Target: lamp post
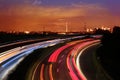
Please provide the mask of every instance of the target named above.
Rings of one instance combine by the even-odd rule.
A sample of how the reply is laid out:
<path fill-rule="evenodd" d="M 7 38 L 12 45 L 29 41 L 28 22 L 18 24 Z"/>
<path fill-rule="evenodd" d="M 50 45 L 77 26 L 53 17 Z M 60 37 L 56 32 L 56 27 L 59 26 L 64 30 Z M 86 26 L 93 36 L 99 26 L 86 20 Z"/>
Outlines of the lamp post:
<path fill-rule="evenodd" d="M 68 31 L 68 23 L 66 19 L 64 18 L 58 20 L 61 21 L 63 26 L 66 28 L 62 28 L 66 30 L 63 32 L 67 33 Z"/>
<path fill-rule="evenodd" d="M 65 30 L 67 34 L 68 31 L 68 22 L 66 21 L 65 26 Z"/>

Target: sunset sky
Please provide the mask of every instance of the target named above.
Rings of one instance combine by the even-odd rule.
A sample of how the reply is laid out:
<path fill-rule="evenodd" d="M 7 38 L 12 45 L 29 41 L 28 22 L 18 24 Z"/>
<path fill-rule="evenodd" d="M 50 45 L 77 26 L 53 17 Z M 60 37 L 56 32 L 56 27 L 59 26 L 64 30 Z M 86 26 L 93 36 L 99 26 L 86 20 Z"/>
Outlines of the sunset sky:
<path fill-rule="evenodd" d="M 0 31 L 44 31 L 42 30 L 50 31 L 54 31 L 61 32 L 65 31 L 65 27 L 66 21 L 68 24 L 68 30 L 71 31 L 82 31 L 84 28 L 85 23 L 88 28 L 99 27 L 103 26 L 106 27 L 112 27 L 115 25 L 120 25 L 120 0 L 0 0 Z"/>

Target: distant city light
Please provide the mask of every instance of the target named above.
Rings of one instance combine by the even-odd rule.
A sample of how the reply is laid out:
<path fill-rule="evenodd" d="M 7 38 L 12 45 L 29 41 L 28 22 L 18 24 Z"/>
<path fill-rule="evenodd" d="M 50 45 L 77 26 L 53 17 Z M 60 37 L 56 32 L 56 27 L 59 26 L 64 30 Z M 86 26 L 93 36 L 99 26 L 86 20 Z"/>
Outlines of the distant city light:
<path fill-rule="evenodd" d="M 93 32 L 94 30 L 90 28 L 88 28 L 87 27 L 86 32 Z"/>
<path fill-rule="evenodd" d="M 109 30 L 110 32 L 110 28 L 108 27 L 101 27 L 102 30 Z"/>
<path fill-rule="evenodd" d="M 29 34 L 31 32 L 28 31 L 24 31 L 25 34 Z"/>

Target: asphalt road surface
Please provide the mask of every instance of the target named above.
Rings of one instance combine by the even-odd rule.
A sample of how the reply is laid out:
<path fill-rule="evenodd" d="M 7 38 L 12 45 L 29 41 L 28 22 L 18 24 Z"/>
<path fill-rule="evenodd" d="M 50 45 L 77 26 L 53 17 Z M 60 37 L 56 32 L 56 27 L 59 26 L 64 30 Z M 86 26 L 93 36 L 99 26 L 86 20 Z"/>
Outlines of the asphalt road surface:
<path fill-rule="evenodd" d="M 79 61 L 80 65 L 79 63 L 80 66 L 77 66 L 76 63 L 77 63 L 76 59 L 80 51 L 81 51 L 85 48 L 86 48 L 91 45 L 95 43 L 99 42 L 99 40 L 89 39 L 83 39 L 85 40 L 74 41 L 63 46 L 59 48 L 52 53 L 48 59 L 43 60 L 43 62 L 37 65 L 33 73 L 31 80 L 96 80 L 95 79 L 93 76 L 92 79 L 90 78 L 91 74 L 95 74 L 93 75 L 97 74 L 93 72 L 88 72 L 88 76 L 89 75 L 88 77 L 86 74 L 88 70 L 87 67 L 91 64 L 93 60 L 92 61 L 92 57 L 89 52 L 89 51 L 82 52 L 81 54 L 87 54 L 87 56 L 84 56 L 80 57 L 80 63 Z M 91 63 L 87 62 L 83 62 L 87 59 L 88 56 L 88 61 L 91 60 Z M 94 47 L 93 47 L 90 52 L 91 52 L 91 55 L 94 50 L 95 50 Z M 93 66 L 92 65 L 89 67 L 92 67 L 91 71 L 95 71 Z M 82 57 L 82 61 L 81 59 Z M 80 67 L 81 65 L 81 69 Z M 86 68 L 83 68 L 84 67 Z"/>
<path fill-rule="evenodd" d="M 100 45 L 98 44 L 94 45 L 93 45 L 85 49 L 84 50 L 80 58 L 80 62 L 79 60 L 81 67 L 81 68 L 84 74 L 87 78 L 89 80 L 103 80 L 101 79 L 97 76 L 97 74 L 96 69 L 94 64 L 93 57 L 94 54 L 96 50 Z"/>

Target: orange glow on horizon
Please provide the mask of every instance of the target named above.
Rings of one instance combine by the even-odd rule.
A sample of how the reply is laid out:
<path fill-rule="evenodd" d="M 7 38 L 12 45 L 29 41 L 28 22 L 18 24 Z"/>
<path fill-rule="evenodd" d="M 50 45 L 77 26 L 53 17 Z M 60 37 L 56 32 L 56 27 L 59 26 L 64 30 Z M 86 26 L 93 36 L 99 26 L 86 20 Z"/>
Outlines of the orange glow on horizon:
<path fill-rule="evenodd" d="M 34 6 L 27 5 L 12 7 L 7 11 L 2 11 L 1 9 L 0 18 L 0 31 L 46 31 L 65 32 L 65 24 L 67 20 L 68 26 L 68 32 L 75 31 L 83 31 L 85 23 L 87 28 L 100 27 L 103 25 L 104 25 L 107 27 L 112 27 L 115 25 L 119 25 L 120 17 L 112 14 L 106 9 L 101 6 L 93 4 L 94 5 L 81 4 L 83 5 L 73 5 L 73 7 L 52 7 Z M 61 21 L 60 19 L 65 19 Z"/>

